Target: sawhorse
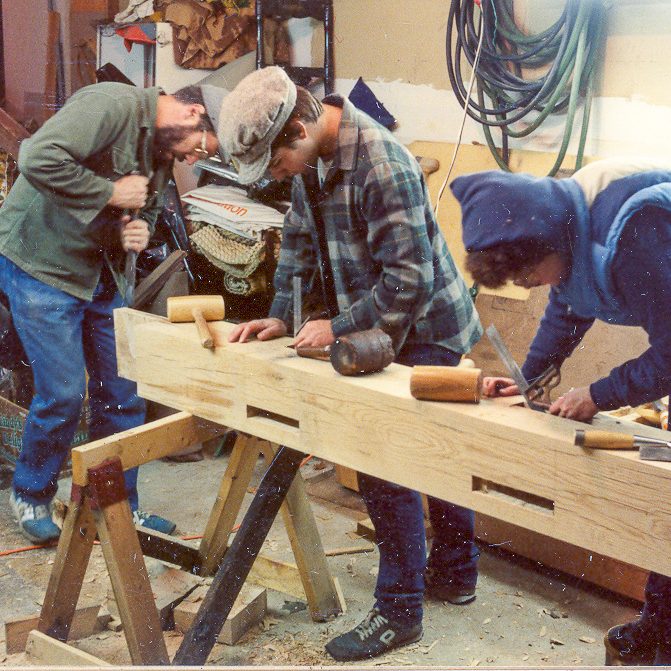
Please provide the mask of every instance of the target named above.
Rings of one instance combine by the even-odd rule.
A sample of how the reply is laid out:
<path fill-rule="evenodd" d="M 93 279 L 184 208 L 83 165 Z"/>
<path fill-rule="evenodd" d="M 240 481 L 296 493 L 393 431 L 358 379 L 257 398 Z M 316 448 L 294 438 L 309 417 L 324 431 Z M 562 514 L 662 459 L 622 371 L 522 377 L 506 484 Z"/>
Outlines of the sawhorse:
<path fill-rule="evenodd" d="M 226 428 L 182 412 L 73 450 L 73 483 L 71 504 L 66 517 L 37 630 L 58 641 L 66 641 L 81 590 L 96 534 L 100 540 L 133 665 L 170 665 L 143 555 L 170 562 L 193 574 L 208 576 L 216 572 L 215 579 L 173 663 L 179 664 L 196 657 L 206 659 L 255 560 L 262 561 L 259 550 L 283 502 L 284 519 L 312 619 L 323 622 L 344 610 L 335 581 L 331 576 L 315 522 L 300 478 L 296 478 L 302 455 L 241 434 L 234 447 L 199 549 L 164 534 L 135 528 L 125 490 L 123 471 L 222 434 Z M 260 452 L 270 465 L 229 549 L 228 540 Z M 285 581 L 273 585 L 286 592 Z"/>

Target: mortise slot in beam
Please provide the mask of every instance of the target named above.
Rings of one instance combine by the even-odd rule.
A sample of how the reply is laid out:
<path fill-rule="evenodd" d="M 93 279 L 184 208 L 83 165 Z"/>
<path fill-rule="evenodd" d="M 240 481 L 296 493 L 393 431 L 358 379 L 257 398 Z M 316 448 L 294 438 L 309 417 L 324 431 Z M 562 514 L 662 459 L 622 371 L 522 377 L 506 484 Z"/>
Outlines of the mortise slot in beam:
<path fill-rule="evenodd" d="M 276 413 L 252 406 L 247 405 L 247 417 L 252 418 L 257 417 L 266 419 L 287 426 L 294 428 L 299 428 L 299 421 L 295 419 L 281 415 Z"/>
<path fill-rule="evenodd" d="M 472 491 L 493 496 L 501 500 L 548 515 L 554 515 L 555 504 L 553 500 L 506 486 L 498 483 L 474 476 L 472 476 Z"/>

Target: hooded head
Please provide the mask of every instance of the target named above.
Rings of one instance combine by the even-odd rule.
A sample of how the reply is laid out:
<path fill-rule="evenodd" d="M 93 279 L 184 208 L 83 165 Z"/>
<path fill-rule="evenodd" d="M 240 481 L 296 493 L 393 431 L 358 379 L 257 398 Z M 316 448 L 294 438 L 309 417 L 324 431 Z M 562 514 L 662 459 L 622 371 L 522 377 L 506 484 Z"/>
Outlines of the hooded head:
<path fill-rule="evenodd" d="M 568 181 L 495 171 L 489 171 L 462 176 L 452 181 L 451 190 L 461 205 L 464 246 L 471 257 L 479 252 L 503 249 L 517 257 L 510 263 L 521 268 L 535 264 L 545 256 L 555 252 L 570 262 L 572 222 L 577 215 L 575 203 Z M 511 276 L 505 277 L 502 268 L 500 281 L 492 286 L 500 285 Z"/>
<path fill-rule="evenodd" d="M 532 239 L 544 244 L 547 248 L 560 253 L 568 253 L 572 219 L 577 215 L 572 195 L 562 180 L 546 177 L 540 178 L 522 174 L 516 174 L 499 171 L 488 171 L 458 177 L 451 184 L 451 190 L 461 205 L 463 238 L 467 252 L 481 251 L 503 243 L 511 243 Z"/>

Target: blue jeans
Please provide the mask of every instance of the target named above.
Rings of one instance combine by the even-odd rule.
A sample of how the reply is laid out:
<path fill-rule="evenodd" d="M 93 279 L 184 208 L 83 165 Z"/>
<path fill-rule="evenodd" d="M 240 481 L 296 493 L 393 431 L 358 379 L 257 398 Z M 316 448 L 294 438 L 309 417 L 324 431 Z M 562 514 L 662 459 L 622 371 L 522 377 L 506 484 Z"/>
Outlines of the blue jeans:
<path fill-rule="evenodd" d="M 375 477 L 359 473 L 359 488 L 374 527 L 380 555 L 379 571 L 375 593 L 376 605 L 384 616 L 410 626 L 421 623 L 423 612 L 424 574 L 427 567 L 424 516 L 420 493 Z M 477 562 L 479 555 L 474 539 L 474 513 L 470 510 L 429 496 L 429 516 L 434 532 L 434 538 L 428 562 L 436 582 L 474 588 L 477 581 Z M 457 365 L 461 356 L 438 345 L 405 345 L 395 361 L 405 365 Z"/>
<path fill-rule="evenodd" d="M 95 440 L 141 425 L 145 416 L 145 402 L 137 396 L 135 383 L 118 377 L 112 311 L 124 303 L 109 272 L 104 269 L 91 301 L 77 298 L 30 276 L 4 256 L 0 256 L 0 288 L 8 296 L 13 320 L 33 370 L 35 394 L 30 407 L 22 439 L 22 447 L 15 469 L 13 484 L 15 492 L 33 504 L 45 504 L 52 500 L 57 490 L 58 474 L 69 453 L 80 416 L 86 389 L 85 370 L 89 376 L 88 389 L 90 413 L 89 438 Z M 137 468 L 125 472 L 126 486 L 131 508 L 138 509 Z"/>

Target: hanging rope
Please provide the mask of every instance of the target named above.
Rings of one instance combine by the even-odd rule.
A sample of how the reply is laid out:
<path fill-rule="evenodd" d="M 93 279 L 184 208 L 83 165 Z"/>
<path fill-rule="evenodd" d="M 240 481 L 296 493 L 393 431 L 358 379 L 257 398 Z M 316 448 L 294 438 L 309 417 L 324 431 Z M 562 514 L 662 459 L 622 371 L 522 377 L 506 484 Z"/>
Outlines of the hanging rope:
<path fill-rule="evenodd" d="M 550 114 L 566 114 L 563 136 L 557 158 L 549 173 L 553 176 L 562 164 L 572 135 L 575 116 L 581 97 L 585 100 L 575 169 L 581 167 L 589 122 L 597 57 L 601 44 L 605 14 L 602 0 L 568 0 L 561 15 L 555 23 L 536 35 L 527 35 L 514 24 L 513 0 L 452 0 L 448 16 L 446 40 L 446 56 L 448 73 L 453 91 L 468 115 L 482 125 L 488 146 L 500 167 L 509 171 L 509 139 L 528 136 L 541 125 Z M 472 99 L 462 80 L 461 70 L 465 60 L 472 68 L 480 38 L 483 42 L 479 59 L 475 67 L 477 100 Z M 501 150 L 496 147 L 492 134 L 493 126 L 501 131 Z M 543 74 L 530 76 L 528 72 L 541 69 Z"/>

